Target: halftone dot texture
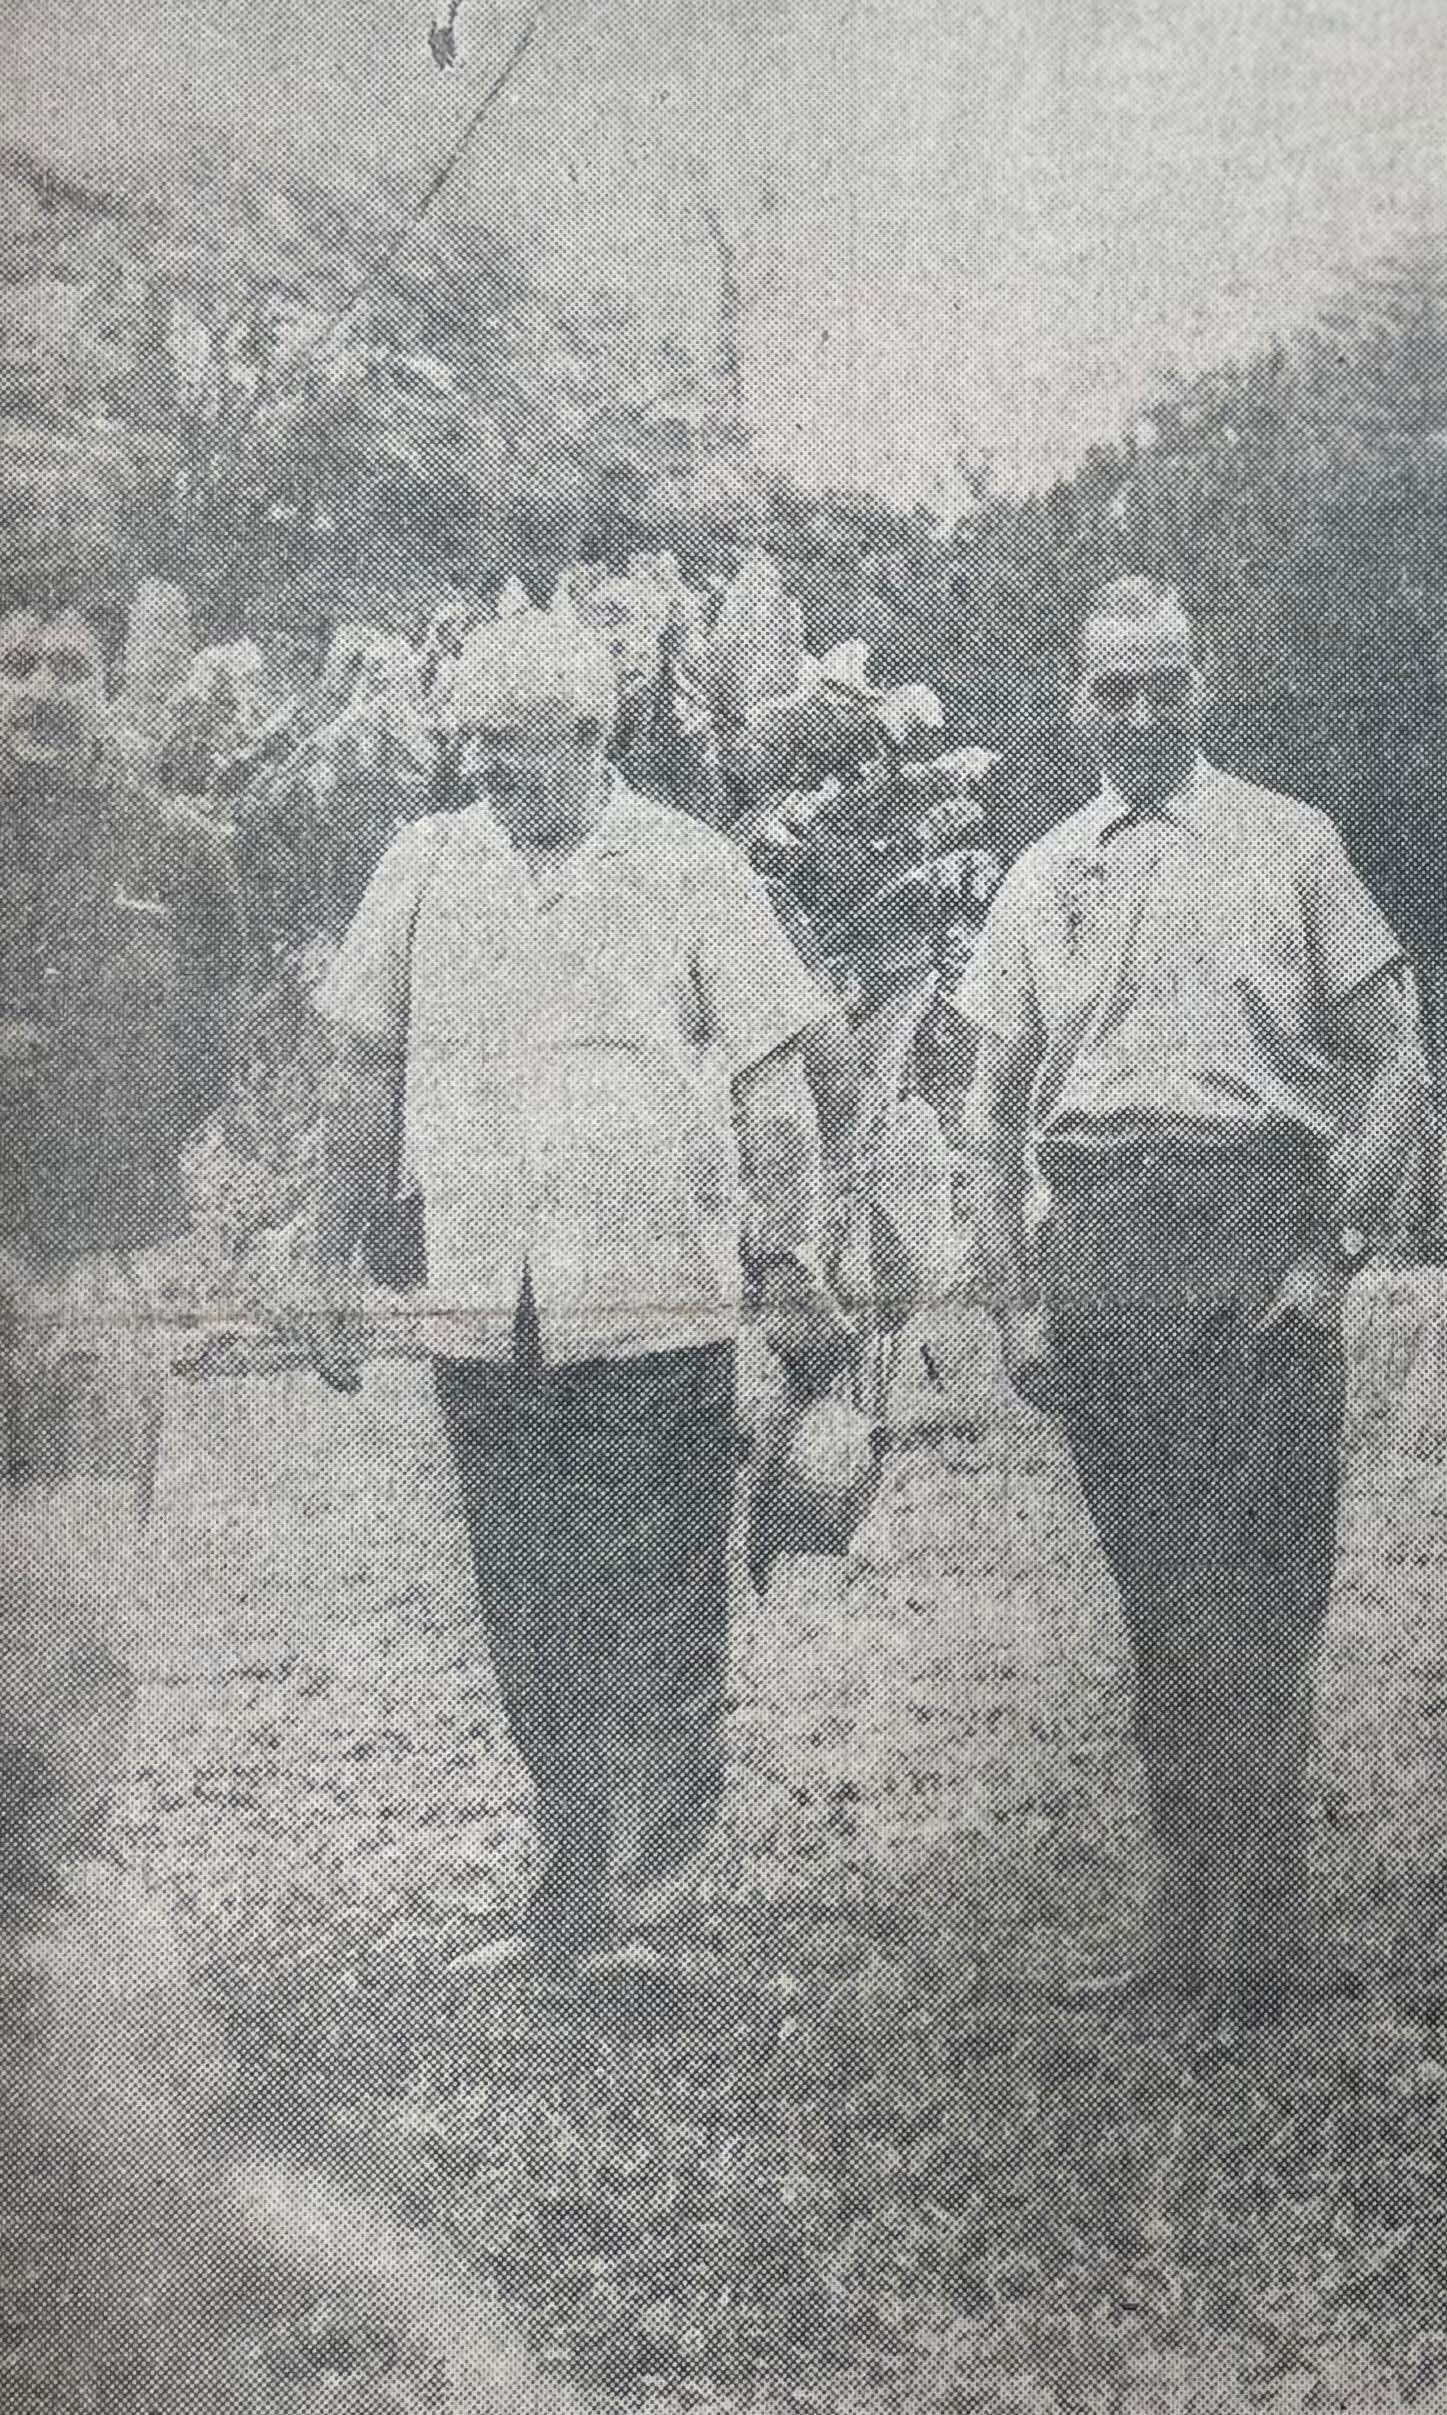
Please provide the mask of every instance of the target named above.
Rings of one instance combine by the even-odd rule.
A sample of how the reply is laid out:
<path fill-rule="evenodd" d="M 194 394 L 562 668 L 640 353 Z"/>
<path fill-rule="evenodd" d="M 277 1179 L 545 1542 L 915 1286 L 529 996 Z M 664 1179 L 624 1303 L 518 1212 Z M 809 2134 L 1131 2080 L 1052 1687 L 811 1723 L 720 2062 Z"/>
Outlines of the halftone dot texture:
<path fill-rule="evenodd" d="M 928 1297 L 894 1340 L 881 1484 L 847 1558 L 783 1555 L 755 1599 L 743 1581 L 737 1428 L 767 1428 L 779 1390 L 751 1333 L 580 1364 L 545 1350 L 548 1298 L 493 1362 L 432 1369 L 411 1302 L 375 1296 L 364 1390 L 350 1401 L 304 1363 L 325 1038 L 310 1010 L 399 828 L 462 803 L 444 700 L 558 589 L 664 622 L 657 671 L 624 696 L 618 751 L 648 796 L 720 826 L 766 862 L 815 979 L 856 977 L 875 1064 L 893 1069 L 936 906 L 907 912 L 926 806 L 1012 863 L 1086 801 L 1068 678 L 1082 613 L 1113 577 L 1177 590 L 1206 643 L 1213 763 L 1329 817 L 1313 827 L 1312 951 L 1347 977 L 1372 970 L 1378 909 L 1411 947 L 1433 1056 L 1441 1057 L 1447 343 L 1429 250 L 1393 261 L 1327 327 L 1240 347 L 1190 245 L 1113 248 L 1110 334 L 1072 297 L 1070 378 L 1041 366 L 1080 162 L 1157 86 L 1187 12 L 1082 10 L 1028 104 L 1062 128 L 1048 180 L 1018 130 L 1022 12 L 898 13 L 877 74 L 803 12 L 736 7 L 707 129 L 722 179 L 647 130 L 672 123 L 695 13 L 598 12 L 573 100 L 579 142 L 532 133 L 534 72 L 557 74 L 550 21 L 419 9 L 393 108 L 377 107 L 371 39 L 397 31 L 263 0 L 175 12 L 160 53 L 67 96 L 67 51 L 115 34 L 28 10 L 24 136 L 0 151 L 0 607 L 82 610 L 108 646 L 113 705 L 105 750 L 74 782 L 0 782 L 0 2410 L 4 2415 L 1399 2415 L 1447 2389 L 1447 1790 L 1440 1198 L 1430 1155 L 1392 1261 L 1331 1332 L 1254 1325 L 1319 1202 L 1308 1153 L 1059 1158 L 1043 1268 L 1060 1358 L 1059 1416 L 1011 1395 L 987 1318 L 969 1299 Z M 1194 84 L 1164 164 L 1224 228 L 1225 188 L 1276 178 L 1322 290 L 1321 245 L 1371 246 L 1341 173 L 1359 134 L 1395 189 L 1403 163 L 1383 57 L 1364 33 L 1355 78 L 1290 144 L 1242 115 L 1324 35 L 1232 42 L 1218 152 Z M 691 194 L 694 276 L 615 193 L 619 280 L 570 280 L 511 216 L 497 160 L 536 153 L 554 213 L 587 216 L 589 170 L 622 121 L 638 194 Z M 945 525 L 847 485 L 1010 384 L 1011 466 L 1065 463 L 1043 496 L 943 462 L 936 486 L 964 507 Z M 1201 1009 L 1203 938 L 1280 961 L 1258 891 L 1226 912 L 1233 857 L 1175 887 L 1148 969 Z M 929 378 L 902 369 L 941 157 L 967 153 L 1009 239 L 929 251 L 953 307 Z M 939 136 L 910 195 L 903 270 L 875 314 L 849 200 L 851 147 Z M 992 751 L 979 822 L 878 753 L 874 703 L 912 682 L 940 701 L 944 734 L 909 740 Z M 1119 441 L 1090 450 L 1141 310 L 1193 293 L 1193 357 L 1240 365 L 1151 376 L 1142 336 Z M 736 135 L 770 85 L 771 141 L 824 163 L 780 193 Z M 1029 941 L 1080 967 L 1089 849 Z M 921 59 L 972 43 L 970 87 L 1002 102 L 943 120 Z M 287 139 L 249 124 L 249 54 L 289 59 Z M 1197 1021 L 1198 1054 L 1279 1066 L 1279 1029 Z M 1006 991 L 1020 878 L 973 975 Z M 762 944 L 730 967 L 740 1028 L 768 1000 Z M 580 1010 L 608 932 L 585 931 L 572 964 Z M 868 641 L 867 679 L 821 673 L 830 648 Z"/>

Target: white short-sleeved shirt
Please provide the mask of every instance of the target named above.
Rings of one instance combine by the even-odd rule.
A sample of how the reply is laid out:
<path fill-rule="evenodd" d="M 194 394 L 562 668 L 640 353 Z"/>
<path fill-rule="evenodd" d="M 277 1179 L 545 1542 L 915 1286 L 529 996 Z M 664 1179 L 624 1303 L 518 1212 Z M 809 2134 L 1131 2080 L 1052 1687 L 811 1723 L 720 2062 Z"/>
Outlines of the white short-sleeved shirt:
<path fill-rule="evenodd" d="M 741 1199 L 732 1082 L 836 1010 L 793 951 L 762 886 L 735 845 L 690 817 L 637 796 L 615 777 L 601 820 L 577 847 L 535 876 L 485 803 L 410 825 L 383 857 L 319 996 L 327 1019 L 361 1034 L 394 1039 L 405 1052 L 405 1161 L 423 1194 L 429 1282 L 418 1309 L 440 1356 L 504 1357 L 527 1265 L 548 1360 L 630 1356 L 727 1337 L 738 1320 Z"/>
<path fill-rule="evenodd" d="M 1348 859 L 1330 817 L 1302 803 L 1255 787 L 1200 762 L 1187 789 L 1158 812 L 1136 813 L 1110 791 L 1056 826 L 1014 863 L 997 895 L 956 1004 L 971 1024 L 1038 1053 L 1031 1132 L 1198 1124 L 1225 1129 L 1291 1126 L 1329 1144 L 1340 1136 L 1345 1075 L 1330 1042 L 1331 1010 L 1374 974 L 1403 960 L 1401 946 Z"/>

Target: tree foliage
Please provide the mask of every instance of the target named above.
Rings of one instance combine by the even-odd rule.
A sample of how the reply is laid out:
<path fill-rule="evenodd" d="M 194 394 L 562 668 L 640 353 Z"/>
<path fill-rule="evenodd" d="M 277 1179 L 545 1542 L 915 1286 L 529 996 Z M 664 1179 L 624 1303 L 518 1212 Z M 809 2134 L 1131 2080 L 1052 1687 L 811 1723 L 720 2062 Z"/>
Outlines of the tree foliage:
<path fill-rule="evenodd" d="M 867 495 L 807 494 L 753 468 L 724 384 L 601 294 L 570 314 L 542 293 L 501 236 L 436 212 L 369 287 L 369 273 L 393 248 L 401 203 L 223 180 L 212 165 L 178 167 L 164 198 L 76 185 L 14 151 L 0 157 L 12 220 L 0 270 L 0 529 L 9 578 L 52 563 L 57 587 L 110 588 L 119 607 L 148 574 L 186 586 L 199 638 L 298 637 L 316 660 L 339 620 L 418 626 L 448 587 L 488 596 L 515 575 L 541 600 L 568 566 L 668 546 L 695 584 L 718 583 L 759 542 L 778 558 L 815 650 L 864 637 L 876 678 L 928 681 L 946 702 L 947 740 L 999 749 L 990 835 L 1009 853 L 1082 793 L 1065 708 L 1072 638 L 1093 588 L 1119 570 L 1148 570 L 1177 584 L 1208 638 L 1217 677 L 1214 748 L 1229 765 L 1328 807 L 1410 940 L 1432 960 L 1447 953 L 1447 903 L 1436 875 L 1447 811 L 1447 279 L 1425 258 L 1388 263 L 1315 327 L 1195 378 L 1169 380 L 1131 432 L 1045 492 L 1020 497 L 976 481 L 974 507 L 952 529 Z"/>
<path fill-rule="evenodd" d="M 629 314 L 603 294 L 566 313 L 541 295 L 508 245 L 482 226 L 429 220 L 373 284 L 368 275 L 391 245 L 396 223 L 380 203 L 360 208 L 291 179 L 274 191 L 223 184 L 205 168 L 179 169 L 164 201 L 55 181 L 38 161 L 10 152 L 0 162 L 14 221 L 0 269 L 0 519 L 14 579 L 52 568 L 57 585 L 130 591 L 142 576 L 177 578 L 192 598 L 198 636 L 289 630 L 320 637 L 340 619 L 397 620 L 452 583 L 485 590 L 515 572 L 544 587 L 571 561 L 636 547 L 676 515 L 692 466 L 733 441 L 684 353 L 646 340 Z"/>
<path fill-rule="evenodd" d="M 1230 767 L 1329 809 L 1408 940 L 1433 964 L 1447 952 L 1447 890 L 1438 874 L 1447 840 L 1447 279 L 1424 259 L 1388 263 L 1318 326 L 1191 380 L 1171 380 L 1126 439 L 1089 453 L 1072 479 L 1027 497 L 978 490 L 977 507 L 949 532 L 860 498 L 776 497 L 769 532 L 805 599 L 812 634 L 831 634 L 840 615 L 874 641 L 882 670 L 930 680 L 945 700 L 951 736 L 1000 748 L 1003 758 L 992 801 L 996 835 L 1008 850 L 1023 843 L 1080 797 L 1083 777 L 1066 722 L 1072 639 L 1094 588 L 1118 571 L 1145 571 L 1176 584 L 1201 625 L 1214 667 L 1213 749 Z"/>

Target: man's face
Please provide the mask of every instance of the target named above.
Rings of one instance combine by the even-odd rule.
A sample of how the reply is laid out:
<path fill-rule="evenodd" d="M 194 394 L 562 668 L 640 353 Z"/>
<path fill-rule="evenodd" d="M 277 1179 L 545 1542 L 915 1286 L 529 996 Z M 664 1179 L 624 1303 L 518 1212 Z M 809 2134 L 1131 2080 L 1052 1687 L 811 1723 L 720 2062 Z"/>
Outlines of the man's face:
<path fill-rule="evenodd" d="M 1082 676 L 1076 702 L 1076 719 L 1091 744 L 1100 767 L 1127 802 L 1142 807 L 1164 802 L 1185 785 L 1197 756 L 1204 709 L 1203 683 L 1193 655 L 1189 629 L 1178 614 L 1165 611 L 1136 621 L 1103 616 L 1086 624 L 1081 641 Z"/>
<path fill-rule="evenodd" d="M 83 772 L 93 759 L 101 737 L 106 709 L 101 648 L 92 630 L 76 615 L 66 613 L 48 621 L 38 614 L 19 613 L 0 620 L 0 757 L 13 767 L 54 778 Z"/>
<path fill-rule="evenodd" d="M 474 730 L 462 740 L 461 772 L 467 792 L 486 796 L 495 815 L 517 845 L 567 847 L 583 837 L 596 818 L 602 794 L 605 758 L 604 732 L 596 720 L 540 712 L 510 729 Z"/>

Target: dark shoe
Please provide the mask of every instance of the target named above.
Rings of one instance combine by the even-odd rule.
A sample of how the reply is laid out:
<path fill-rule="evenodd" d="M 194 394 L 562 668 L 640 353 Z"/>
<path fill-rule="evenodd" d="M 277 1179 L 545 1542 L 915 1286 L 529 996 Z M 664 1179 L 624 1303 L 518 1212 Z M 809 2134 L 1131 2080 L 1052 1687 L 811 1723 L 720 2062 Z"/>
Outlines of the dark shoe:
<path fill-rule="evenodd" d="M 717 1968 L 709 1932 L 714 1895 L 707 1875 L 690 1868 L 643 1884 L 618 1886 L 612 1935 L 605 1945 L 579 1953 L 576 1966 L 580 1976 L 592 1978 L 648 1978 L 670 1984 Z"/>

